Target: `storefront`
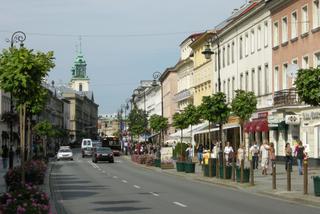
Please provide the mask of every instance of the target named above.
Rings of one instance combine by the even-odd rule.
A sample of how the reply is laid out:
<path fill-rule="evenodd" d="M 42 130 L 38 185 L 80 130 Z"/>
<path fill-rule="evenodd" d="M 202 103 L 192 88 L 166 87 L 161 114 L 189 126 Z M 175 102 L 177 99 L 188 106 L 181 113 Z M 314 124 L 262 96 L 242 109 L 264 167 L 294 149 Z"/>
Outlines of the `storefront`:
<path fill-rule="evenodd" d="M 259 113 L 253 114 L 253 115 L 250 122 L 247 122 L 244 126 L 244 130 L 246 134 L 247 132 L 246 139 L 246 147 L 250 147 L 250 144 L 251 146 L 253 142 L 257 142 L 258 145 L 261 145 L 264 139 L 269 141 L 269 133 L 268 116 L 268 112 L 261 112 Z"/>

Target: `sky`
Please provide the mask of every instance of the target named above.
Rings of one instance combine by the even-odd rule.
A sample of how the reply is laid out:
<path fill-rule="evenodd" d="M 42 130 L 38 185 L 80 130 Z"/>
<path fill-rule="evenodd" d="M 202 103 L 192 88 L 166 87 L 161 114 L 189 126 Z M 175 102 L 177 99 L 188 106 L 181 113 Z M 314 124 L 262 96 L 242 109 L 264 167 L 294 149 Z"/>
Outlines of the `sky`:
<path fill-rule="evenodd" d="M 234 9 L 246 3 L 246 0 L 124 0 L 0 0 L 0 49 L 8 48 L 9 44 L 5 41 L 10 38 L 13 32 L 20 30 L 26 33 L 25 47 L 40 51 L 55 51 L 55 67 L 49 74 L 49 81 L 55 80 L 56 85 L 69 83 L 71 76 L 71 69 L 79 48 L 79 37 L 81 36 L 81 49 L 87 63 L 87 74 L 90 79 L 90 88 L 94 93 L 95 101 L 99 106 L 99 114 L 116 113 L 131 95 L 133 90 L 138 86 L 141 80 L 153 80 L 152 74 L 157 71 L 162 72 L 168 67 L 174 66 L 179 59 L 179 44 L 192 33 L 201 32 L 213 28 L 219 23 L 228 17 Z"/>

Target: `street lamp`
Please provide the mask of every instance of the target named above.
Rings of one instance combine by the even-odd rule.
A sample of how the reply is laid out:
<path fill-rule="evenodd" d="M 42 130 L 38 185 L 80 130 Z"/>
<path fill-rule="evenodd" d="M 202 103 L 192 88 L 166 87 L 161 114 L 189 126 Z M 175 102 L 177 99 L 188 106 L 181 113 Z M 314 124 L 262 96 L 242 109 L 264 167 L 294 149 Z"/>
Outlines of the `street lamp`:
<path fill-rule="evenodd" d="M 6 41 L 10 43 L 10 48 L 13 48 L 15 43 L 20 43 L 20 47 L 23 47 L 23 43 L 26 39 L 26 36 L 24 32 L 20 31 L 17 31 L 13 33 L 10 40 L 8 39 Z M 13 123 L 12 119 L 11 117 L 10 123 L 10 142 L 12 146 L 13 134 Z M 12 118 L 13 114 L 13 108 L 14 108 L 13 104 L 13 100 L 12 93 L 10 93 L 10 114 Z"/>

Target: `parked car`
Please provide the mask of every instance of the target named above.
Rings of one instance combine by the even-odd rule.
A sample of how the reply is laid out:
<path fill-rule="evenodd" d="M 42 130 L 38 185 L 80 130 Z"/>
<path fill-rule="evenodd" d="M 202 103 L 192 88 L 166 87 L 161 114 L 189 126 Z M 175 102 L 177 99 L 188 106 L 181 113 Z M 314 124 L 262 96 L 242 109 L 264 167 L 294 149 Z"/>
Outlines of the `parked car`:
<path fill-rule="evenodd" d="M 81 143 L 81 149 L 82 157 L 84 158 L 86 156 L 91 156 L 92 154 L 93 143 L 91 139 L 83 139 Z"/>
<path fill-rule="evenodd" d="M 65 159 L 69 160 L 73 160 L 73 154 L 71 149 L 69 148 L 60 148 L 57 154 L 57 161 L 64 159 L 65 161 Z"/>
<path fill-rule="evenodd" d="M 92 162 L 97 163 L 99 161 L 109 161 L 110 163 L 114 163 L 114 158 L 112 150 L 108 147 L 96 147 L 93 149 Z"/>

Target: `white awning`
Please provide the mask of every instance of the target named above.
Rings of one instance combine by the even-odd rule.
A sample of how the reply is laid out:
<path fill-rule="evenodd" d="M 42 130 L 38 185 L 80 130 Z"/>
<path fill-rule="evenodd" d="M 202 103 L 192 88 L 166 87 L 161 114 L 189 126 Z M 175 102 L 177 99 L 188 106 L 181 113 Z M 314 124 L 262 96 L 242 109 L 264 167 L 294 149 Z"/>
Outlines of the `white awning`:
<path fill-rule="evenodd" d="M 208 126 L 208 122 L 203 122 L 205 123 L 202 123 L 192 126 L 192 130 L 191 130 L 191 126 L 187 127 L 189 128 L 183 129 L 183 138 L 191 138 L 191 131 L 192 131 L 192 135 L 194 135 L 194 133 L 207 127 Z M 181 130 L 178 130 L 178 131 L 170 135 L 170 139 L 180 139 L 181 137 Z"/>
<path fill-rule="evenodd" d="M 227 125 L 223 125 L 223 130 L 234 128 L 239 128 L 240 126 L 240 124 L 225 124 Z M 209 133 L 209 129 L 202 129 L 200 130 L 199 130 L 195 132 L 193 132 L 193 135 L 197 134 L 208 133 Z M 219 128 L 214 128 L 210 129 L 210 133 L 211 132 L 219 131 Z"/>

